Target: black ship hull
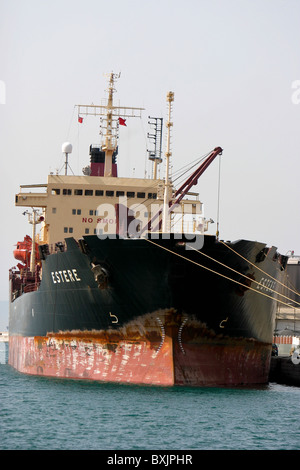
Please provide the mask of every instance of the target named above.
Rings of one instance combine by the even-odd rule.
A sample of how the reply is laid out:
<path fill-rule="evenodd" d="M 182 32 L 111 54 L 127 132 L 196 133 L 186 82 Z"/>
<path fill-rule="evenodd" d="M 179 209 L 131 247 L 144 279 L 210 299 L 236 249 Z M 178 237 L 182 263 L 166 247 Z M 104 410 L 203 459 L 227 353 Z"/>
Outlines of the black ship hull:
<path fill-rule="evenodd" d="M 235 385 L 267 382 L 271 355 L 271 346 L 275 322 L 276 296 L 276 280 L 281 280 L 284 269 L 284 262 L 274 248 L 269 249 L 262 243 L 243 240 L 226 244 L 211 236 L 205 236 L 202 249 L 196 249 L 184 235 L 179 240 L 174 233 L 165 237 L 161 234 L 144 239 L 100 238 L 96 236 L 86 236 L 78 243 L 72 238 L 66 239 L 66 250 L 43 256 L 42 279 L 36 291 L 23 293 L 15 289 L 15 275 L 11 273 L 10 336 L 9 363 L 20 371 L 31 374 L 137 383 L 169 385 Z"/>

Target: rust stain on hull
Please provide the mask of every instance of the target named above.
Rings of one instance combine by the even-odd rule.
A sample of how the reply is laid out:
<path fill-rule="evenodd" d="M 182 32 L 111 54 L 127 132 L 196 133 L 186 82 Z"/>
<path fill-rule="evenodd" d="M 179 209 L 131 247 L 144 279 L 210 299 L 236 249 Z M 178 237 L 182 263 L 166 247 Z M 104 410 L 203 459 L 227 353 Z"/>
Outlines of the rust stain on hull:
<path fill-rule="evenodd" d="M 103 331 L 72 331 L 49 333 L 44 337 L 28 337 L 14 336 L 10 337 L 9 363 L 18 370 L 28 374 L 113 382 L 160 385 L 180 385 L 203 386 L 267 383 L 271 357 L 271 345 L 244 338 L 230 338 L 224 335 L 218 335 L 212 330 L 207 329 L 206 325 L 177 313 L 171 309 L 146 315 L 120 328 Z"/>
<path fill-rule="evenodd" d="M 36 338 L 13 337 L 9 363 L 22 372 L 30 374 L 41 374 L 46 376 L 67 377 L 105 381 L 170 385 L 174 383 L 171 348 L 172 344 L 170 340 L 166 340 L 159 352 L 159 356 L 148 341 L 137 342 L 121 341 L 114 343 L 88 341 L 76 338 L 56 338 L 54 335 L 50 337 Z M 19 360 L 20 356 L 23 360 Z"/>

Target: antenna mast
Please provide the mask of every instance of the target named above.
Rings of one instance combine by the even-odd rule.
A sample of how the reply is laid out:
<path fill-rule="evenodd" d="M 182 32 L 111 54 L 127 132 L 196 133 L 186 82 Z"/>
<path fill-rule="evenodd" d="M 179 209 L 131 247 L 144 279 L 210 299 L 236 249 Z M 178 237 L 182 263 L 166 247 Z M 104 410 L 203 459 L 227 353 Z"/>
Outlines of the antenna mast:
<path fill-rule="evenodd" d="M 78 109 L 78 115 L 97 115 L 104 116 L 103 120 L 107 122 L 105 127 L 106 131 L 102 148 L 105 153 L 105 161 L 104 176 L 112 176 L 112 159 L 114 151 L 117 149 L 118 136 L 119 120 L 120 117 L 141 117 L 141 111 L 145 108 L 138 108 L 114 106 L 113 103 L 113 93 L 116 91 L 114 87 L 115 80 L 119 78 L 121 74 L 110 73 L 106 75 L 109 77 L 108 96 L 107 105 L 77 105 Z"/>
<path fill-rule="evenodd" d="M 62 151 L 65 155 L 65 175 L 67 175 L 68 161 L 68 156 L 72 151 L 72 145 L 68 142 L 67 142 L 62 145 Z"/>
<path fill-rule="evenodd" d="M 170 146 L 171 128 L 173 126 L 173 122 L 171 122 L 172 103 L 174 100 L 174 92 L 169 91 L 167 95 L 168 109 L 168 120 L 166 124 L 167 130 L 167 142 L 165 155 L 166 157 L 166 172 L 165 181 L 164 196 L 163 217 L 163 221 L 162 228 L 163 232 L 169 231 L 168 220 L 169 222 L 169 209 L 170 193 L 171 185 L 169 177 L 169 160 L 172 153 L 170 150 Z"/>
<path fill-rule="evenodd" d="M 157 179 L 157 165 L 162 162 L 161 154 L 162 140 L 162 136 L 163 118 L 158 118 L 147 116 L 151 120 L 147 122 L 153 127 L 154 134 L 147 133 L 147 137 L 154 141 L 154 150 L 146 150 L 149 154 L 149 160 L 153 161 L 153 179 Z"/>

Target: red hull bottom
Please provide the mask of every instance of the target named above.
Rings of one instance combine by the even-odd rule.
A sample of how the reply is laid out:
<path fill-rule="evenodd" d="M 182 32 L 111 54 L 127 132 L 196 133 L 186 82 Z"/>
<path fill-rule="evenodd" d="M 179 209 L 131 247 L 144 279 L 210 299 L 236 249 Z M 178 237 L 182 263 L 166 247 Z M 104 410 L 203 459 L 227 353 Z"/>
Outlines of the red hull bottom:
<path fill-rule="evenodd" d="M 97 332 L 65 333 L 52 334 L 45 337 L 31 337 L 11 336 L 9 348 L 9 364 L 22 373 L 52 377 L 95 380 L 97 381 L 170 386 L 174 385 L 197 386 L 233 386 L 268 383 L 271 355 L 271 344 L 261 343 L 253 340 L 225 338 L 220 339 L 198 338 L 196 342 L 177 342 L 171 330 L 165 336 L 162 342 L 143 339 L 114 339 L 108 335 L 100 337 Z"/>

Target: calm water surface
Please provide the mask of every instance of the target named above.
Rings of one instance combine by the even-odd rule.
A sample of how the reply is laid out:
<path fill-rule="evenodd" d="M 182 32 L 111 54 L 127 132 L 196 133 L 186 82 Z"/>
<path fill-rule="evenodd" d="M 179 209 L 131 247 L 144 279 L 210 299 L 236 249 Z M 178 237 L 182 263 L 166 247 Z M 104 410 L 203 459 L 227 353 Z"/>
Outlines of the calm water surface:
<path fill-rule="evenodd" d="M 0 450 L 75 450 L 170 450 L 174 449 L 207 450 L 300 450 L 300 388 L 273 384 L 254 389 L 182 388 L 165 388 L 99 383 L 26 376 L 19 373 L 6 364 L 0 364 Z"/>

